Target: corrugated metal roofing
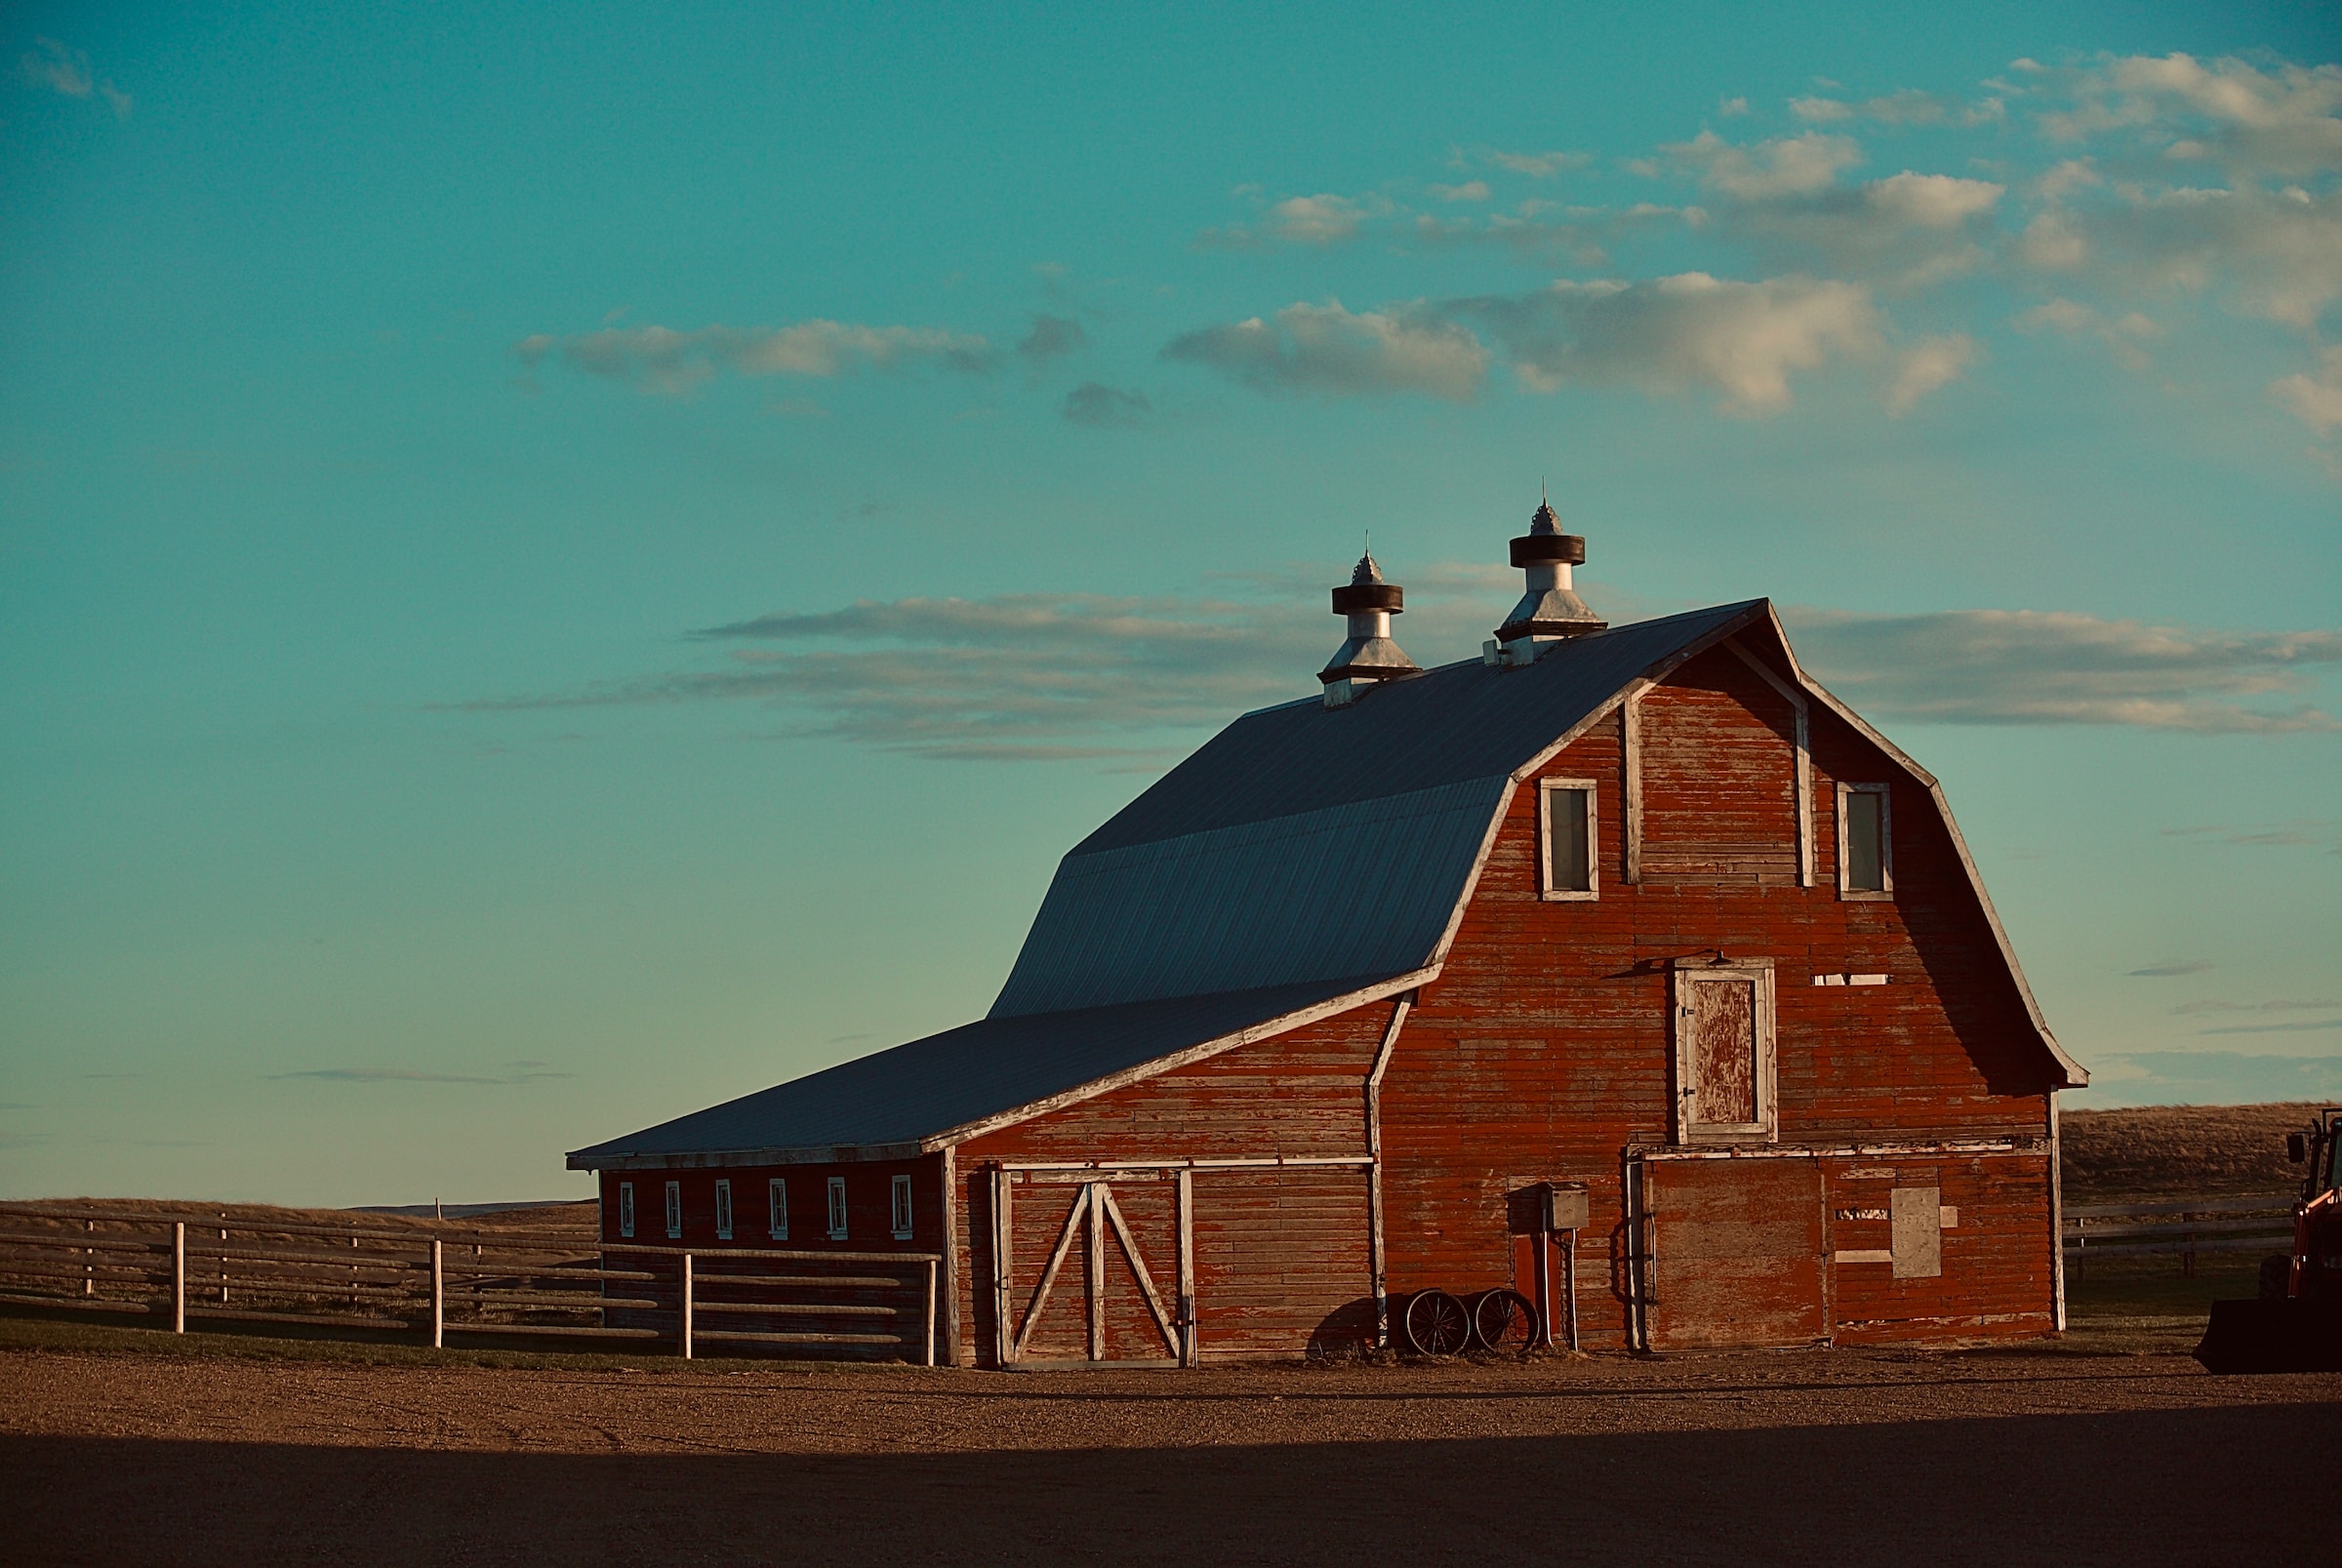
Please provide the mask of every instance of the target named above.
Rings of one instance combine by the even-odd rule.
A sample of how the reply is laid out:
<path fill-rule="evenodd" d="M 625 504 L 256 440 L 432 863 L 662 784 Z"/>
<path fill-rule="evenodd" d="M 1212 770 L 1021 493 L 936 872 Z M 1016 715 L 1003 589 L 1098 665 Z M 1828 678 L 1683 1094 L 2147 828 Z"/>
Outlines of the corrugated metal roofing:
<path fill-rule="evenodd" d="M 906 1145 L 1010 1110 L 1195 1046 L 1219 1040 L 1342 996 L 1390 983 L 1396 975 L 1368 976 L 1009 1019 L 986 1019 L 842 1065 L 569 1154 L 572 1169 L 604 1169 L 631 1158 Z"/>
<path fill-rule="evenodd" d="M 638 1158 L 909 1145 L 1424 969 L 1432 963 L 1511 776 L 1641 674 L 1764 610 L 1760 599 L 1586 634 L 1516 669 L 1459 663 L 1376 689 L 1350 706 L 1328 710 L 1315 699 L 1245 714 L 1077 846 L 1063 862 L 1013 972 L 988 1018 L 571 1154 L 571 1166 L 589 1170 Z"/>
<path fill-rule="evenodd" d="M 1368 970 L 1407 971 L 1431 963 L 1511 776 L 1650 667 L 1761 609 L 1761 599 L 1574 637 L 1518 669 L 1459 663 L 1376 689 L 1346 708 L 1297 703 L 1245 714 L 1066 856 L 990 1017 L 1000 1018 L 1301 981 Z"/>

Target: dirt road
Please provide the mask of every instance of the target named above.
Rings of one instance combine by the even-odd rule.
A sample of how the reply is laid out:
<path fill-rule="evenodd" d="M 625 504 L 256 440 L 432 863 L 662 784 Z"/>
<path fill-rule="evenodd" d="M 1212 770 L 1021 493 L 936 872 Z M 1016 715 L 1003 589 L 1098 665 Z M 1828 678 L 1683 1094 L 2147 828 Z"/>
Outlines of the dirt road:
<path fill-rule="evenodd" d="M 0 1353 L 0 1446 L 15 1502 L 0 1556 L 14 1562 L 395 1563 L 1326 1563 L 1535 1560 L 1682 1563 L 2237 1563 L 2275 1559 L 2331 1529 L 2330 1477 L 2342 1445 L 2342 1376 L 2215 1380 L 2178 1356 L 1835 1351 L 1513 1365 L 1018 1376 L 922 1371 L 557 1371 L 42 1352 Z"/>

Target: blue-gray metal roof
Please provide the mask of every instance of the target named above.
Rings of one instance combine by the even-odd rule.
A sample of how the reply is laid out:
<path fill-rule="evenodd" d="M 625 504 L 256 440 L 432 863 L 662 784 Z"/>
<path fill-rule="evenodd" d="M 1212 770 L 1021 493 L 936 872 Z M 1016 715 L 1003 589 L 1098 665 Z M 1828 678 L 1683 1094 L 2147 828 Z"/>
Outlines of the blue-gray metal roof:
<path fill-rule="evenodd" d="M 1352 705 L 1332 709 L 1313 700 L 1243 715 L 1071 851 L 1063 862 L 990 1016 L 997 1018 L 1265 985 L 1368 971 L 1405 972 L 1431 963 L 1512 776 L 1644 672 L 1763 610 L 1759 599 L 1570 638 L 1522 668 L 1458 663 L 1372 690 Z"/>
<path fill-rule="evenodd" d="M 907 1146 L 1428 968 L 1435 955 L 1513 775 L 1640 676 L 1765 612 L 1761 599 L 1590 633 L 1555 645 L 1522 668 L 1455 663 L 1372 690 L 1352 705 L 1330 710 L 1315 699 L 1244 714 L 1067 855 L 1004 988 L 988 1018 L 573 1153 L 573 1169 L 725 1155 Z"/>
<path fill-rule="evenodd" d="M 987 1019 L 874 1054 L 569 1154 L 572 1169 L 599 1169 L 690 1156 L 817 1156 L 826 1149 L 915 1146 L 920 1140 L 995 1116 L 1196 1046 L 1217 1041 L 1352 993 L 1369 991 L 1400 977 L 1366 975 L 1304 984 L 1009 1019 Z"/>

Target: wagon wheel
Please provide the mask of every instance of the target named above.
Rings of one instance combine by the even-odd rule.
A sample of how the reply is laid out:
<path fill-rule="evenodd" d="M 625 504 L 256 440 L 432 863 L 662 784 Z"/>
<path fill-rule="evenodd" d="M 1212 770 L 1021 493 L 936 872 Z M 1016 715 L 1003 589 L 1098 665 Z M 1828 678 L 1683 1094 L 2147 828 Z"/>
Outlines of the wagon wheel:
<path fill-rule="evenodd" d="M 1417 1293 L 1410 1301 L 1401 1321 L 1408 1347 L 1421 1356 L 1449 1356 L 1461 1352 L 1471 1341 L 1472 1319 L 1461 1303 L 1447 1293 L 1434 1289 Z"/>
<path fill-rule="evenodd" d="M 1483 1292 L 1474 1302 L 1472 1317 L 1474 1336 L 1478 1346 L 1490 1351 L 1521 1353 L 1533 1347 L 1539 1340 L 1533 1305 L 1517 1291 L 1500 1288 Z"/>

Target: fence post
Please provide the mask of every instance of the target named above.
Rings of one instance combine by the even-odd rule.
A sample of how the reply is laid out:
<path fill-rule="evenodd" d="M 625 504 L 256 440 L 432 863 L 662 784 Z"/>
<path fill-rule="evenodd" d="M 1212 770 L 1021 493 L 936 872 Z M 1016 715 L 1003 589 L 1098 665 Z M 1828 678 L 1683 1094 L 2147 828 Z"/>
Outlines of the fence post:
<path fill-rule="evenodd" d="M 172 1331 L 176 1334 L 183 1334 L 185 1330 L 186 1285 L 186 1226 L 183 1221 L 174 1223 L 172 1283 Z"/>
<path fill-rule="evenodd" d="M 938 1264 L 932 1257 L 925 1265 L 926 1295 L 925 1299 L 924 1364 L 929 1367 L 936 1366 L 936 1317 Z"/>
<path fill-rule="evenodd" d="M 693 1259 L 689 1251 L 680 1255 L 679 1342 L 680 1353 L 685 1360 L 693 1357 Z"/>
<path fill-rule="evenodd" d="M 443 1240 L 436 1236 L 431 1240 L 430 1315 L 432 1348 L 443 1348 L 444 1313 L 444 1284 Z"/>

